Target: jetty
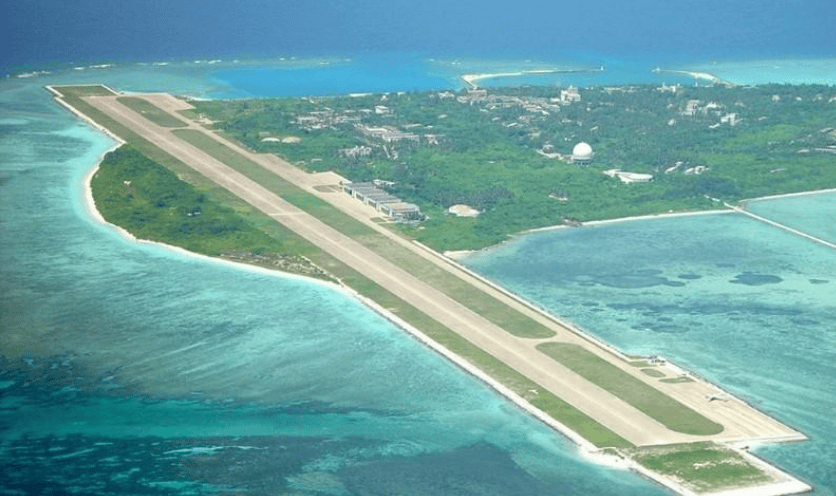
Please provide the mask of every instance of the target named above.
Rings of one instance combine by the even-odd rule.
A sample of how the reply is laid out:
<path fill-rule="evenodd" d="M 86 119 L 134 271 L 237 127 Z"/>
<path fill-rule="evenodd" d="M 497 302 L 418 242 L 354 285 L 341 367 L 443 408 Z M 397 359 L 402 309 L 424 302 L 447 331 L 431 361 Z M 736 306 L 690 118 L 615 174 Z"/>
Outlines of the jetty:
<path fill-rule="evenodd" d="M 761 216 L 756 214 L 741 207 L 729 204 L 724 201 L 724 206 L 731 209 L 736 212 L 766 224 L 783 230 L 795 235 L 825 246 L 832 249 L 836 249 L 836 244 L 814 236 L 799 230 Z"/>

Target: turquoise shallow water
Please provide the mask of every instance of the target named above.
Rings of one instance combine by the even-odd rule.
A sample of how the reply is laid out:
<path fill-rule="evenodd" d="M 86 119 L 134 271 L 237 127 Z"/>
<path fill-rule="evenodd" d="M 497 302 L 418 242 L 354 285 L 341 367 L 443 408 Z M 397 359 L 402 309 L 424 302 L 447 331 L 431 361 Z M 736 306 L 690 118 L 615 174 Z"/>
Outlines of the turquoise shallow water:
<path fill-rule="evenodd" d="M 814 483 L 819 494 L 833 494 L 836 487 L 836 434 L 832 427 L 832 412 L 836 406 L 836 368 L 832 359 L 836 350 L 836 252 L 735 213 L 629 222 L 554 231 L 516 238 L 503 245 L 477 253 L 464 263 L 629 353 L 660 354 L 714 382 L 809 435 L 811 442 L 756 450 L 760 454 Z M 794 206 L 802 211 L 810 207 L 799 201 Z"/>
<path fill-rule="evenodd" d="M 836 84 L 836 58 L 830 56 L 817 58 L 766 58 L 751 60 L 725 61 L 689 64 L 683 67 L 692 70 L 704 71 L 736 84 L 749 85 L 774 83 L 797 84 L 819 84 L 832 85 Z"/>
<path fill-rule="evenodd" d="M 834 220 L 836 216 L 836 193 L 826 193 L 806 196 L 785 197 L 764 201 L 750 202 L 746 207 L 749 211 L 828 242 L 836 244 L 836 224 Z"/>
<path fill-rule="evenodd" d="M 656 486 L 633 475 L 596 466 L 580 460 L 571 444 L 355 301 L 328 287 L 207 262 L 155 246 L 126 241 L 111 228 L 96 224 L 84 210 L 80 186 L 83 176 L 112 143 L 52 103 L 39 81 L 11 81 L 0 86 L 0 200 L 0 356 L 0 488 L 3 492 L 107 494 L 195 494 L 230 489 L 251 494 L 464 494 L 573 494 L 662 495 Z M 126 90 L 145 89 L 151 73 L 100 72 L 98 78 Z M 208 80 L 188 89 L 197 93 L 216 91 L 216 82 Z M 186 88 L 193 80 L 170 77 L 174 88 Z"/>

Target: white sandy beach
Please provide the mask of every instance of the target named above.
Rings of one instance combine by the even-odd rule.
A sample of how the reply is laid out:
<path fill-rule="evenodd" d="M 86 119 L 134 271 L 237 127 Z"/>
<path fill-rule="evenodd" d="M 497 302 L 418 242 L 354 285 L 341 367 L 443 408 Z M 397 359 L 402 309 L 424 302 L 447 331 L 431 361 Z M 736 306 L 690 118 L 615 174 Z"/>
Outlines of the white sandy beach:
<path fill-rule="evenodd" d="M 734 83 L 723 79 L 711 73 L 703 71 L 687 70 L 673 70 L 656 68 L 653 72 L 686 75 L 698 80 L 703 80 L 711 82 L 713 84 L 719 84 L 734 85 Z"/>
<path fill-rule="evenodd" d="M 584 222 L 581 227 L 590 227 L 620 223 L 656 219 L 699 216 L 733 213 L 733 210 L 702 210 L 700 211 L 674 212 L 636 216 Z M 575 228 L 564 224 L 549 226 L 522 231 L 512 236 L 520 236 L 543 232 L 564 229 Z"/>
<path fill-rule="evenodd" d="M 544 68 L 540 69 L 521 70 L 510 72 L 488 73 L 475 73 L 462 75 L 461 78 L 471 89 L 478 89 L 477 82 L 481 80 L 512 77 L 520 77 L 528 75 L 541 74 L 571 73 L 590 72 L 595 72 L 604 69 L 567 69 Z"/>

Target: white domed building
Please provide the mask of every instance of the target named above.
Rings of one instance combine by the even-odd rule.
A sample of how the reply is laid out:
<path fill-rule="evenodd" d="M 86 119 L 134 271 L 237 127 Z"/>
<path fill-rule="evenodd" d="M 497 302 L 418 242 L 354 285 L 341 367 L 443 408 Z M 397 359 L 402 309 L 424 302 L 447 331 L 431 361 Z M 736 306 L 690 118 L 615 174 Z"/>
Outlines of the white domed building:
<path fill-rule="evenodd" d="M 572 163 L 583 166 L 589 165 L 594 157 L 594 153 L 590 145 L 584 142 L 579 142 L 581 143 L 576 144 L 572 152 Z"/>

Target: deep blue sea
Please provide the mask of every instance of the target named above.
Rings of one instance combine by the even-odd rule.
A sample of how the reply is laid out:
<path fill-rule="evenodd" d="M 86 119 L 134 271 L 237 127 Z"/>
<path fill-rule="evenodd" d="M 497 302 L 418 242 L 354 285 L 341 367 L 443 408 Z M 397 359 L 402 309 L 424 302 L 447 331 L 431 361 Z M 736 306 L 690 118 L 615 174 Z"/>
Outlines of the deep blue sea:
<path fill-rule="evenodd" d="M 4 494 L 194 494 L 223 493 L 329 495 L 662 495 L 664 491 L 634 475 L 590 464 L 568 442 L 344 294 L 322 285 L 208 262 L 152 245 L 133 243 L 91 219 L 80 196 L 83 177 L 113 144 L 52 102 L 44 84 L 103 82 L 125 91 L 162 90 L 205 98 L 296 95 L 462 88 L 461 74 L 539 68 L 607 68 L 602 74 L 556 74 L 484 81 L 484 85 L 518 84 L 586 85 L 690 80 L 650 73 L 655 66 L 708 70 L 738 82 L 836 82 L 835 14 L 830 3 L 810 0 L 792 3 L 772 1 L 636 2 L 448 2 L 282 2 L 259 0 L 196 3 L 183 0 L 135 2 L 17 0 L 4 3 L 0 15 L 0 108 L 0 491 Z M 834 251 L 738 216 L 713 216 L 616 224 L 527 236 L 470 257 L 466 264 L 629 352 L 660 353 L 720 384 L 810 435 L 811 442 L 758 449 L 759 453 L 815 485 L 817 494 L 836 495 L 836 435 L 830 413 L 836 408 L 833 357 L 836 352 Z M 831 240 L 836 206 L 832 195 L 756 203 L 752 210 Z"/>

